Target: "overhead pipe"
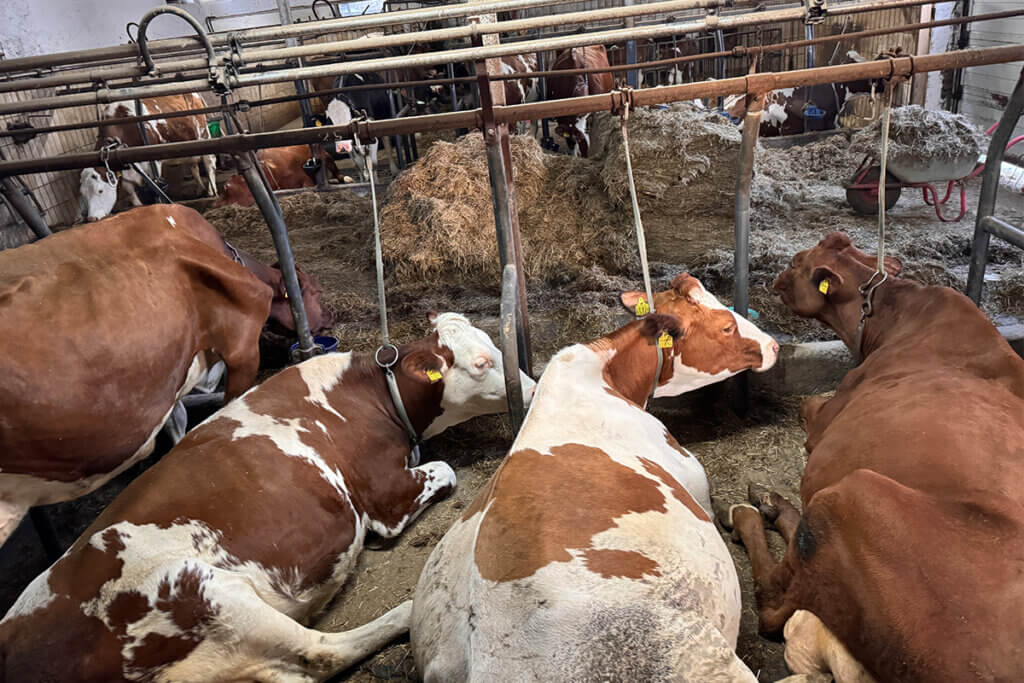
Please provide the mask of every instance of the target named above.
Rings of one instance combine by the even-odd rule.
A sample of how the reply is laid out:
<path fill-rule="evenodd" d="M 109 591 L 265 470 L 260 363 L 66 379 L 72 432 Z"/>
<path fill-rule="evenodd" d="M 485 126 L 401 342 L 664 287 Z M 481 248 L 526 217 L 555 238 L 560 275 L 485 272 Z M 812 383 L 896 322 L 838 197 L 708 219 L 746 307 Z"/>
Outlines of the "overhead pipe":
<path fill-rule="evenodd" d="M 1024 44 L 1019 44 L 913 57 L 894 57 L 867 62 L 821 67 L 785 72 L 767 72 L 715 81 L 705 81 L 636 90 L 631 95 L 634 107 L 720 96 L 764 92 L 777 89 L 865 79 L 883 79 L 926 72 L 1024 60 Z M 110 152 L 109 161 L 119 167 L 134 162 L 240 151 L 308 143 L 314 141 L 351 138 L 355 128 L 363 138 L 480 126 L 479 111 L 474 110 L 332 126 L 237 135 L 209 140 L 159 144 L 145 147 L 123 147 Z M 604 94 L 508 106 L 494 106 L 495 122 L 507 123 L 607 111 L 615 104 L 614 96 Z M 87 151 L 53 157 L 0 162 L 0 176 L 85 168 L 102 164 L 98 151 Z"/>
<path fill-rule="evenodd" d="M 567 4 L 577 0 L 498 0 L 490 2 L 468 3 L 418 9 L 307 22 L 290 26 L 273 26 L 208 34 L 212 45 L 227 46 L 232 38 L 241 42 L 276 39 L 367 29 L 460 17 L 485 12 L 513 10 Z M 134 44 L 64 52 L 40 56 L 18 58 L 0 61 L 0 74 L 35 70 L 68 64 L 75 64 L 114 59 L 135 59 L 138 53 Z M 149 47 L 154 54 L 197 49 L 203 44 L 197 38 L 185 37 L 154 41 Z"/>
<path fill-rule="evenodd" d="M 265 50 L 247 51 L 243 49 L 240 56 L 242 62 L 248 64 L 264 61 L 279 61 L 347 52 L 469 38 L 476 35 L 527 31 L 566 24 L 587 23 L 611 19 L 720 6 L 731 6 L 734 0 L 664 0 L 648 4 L 551 15 L 486 24 L 476 24 L 440 29 L 395 34 L 371 38 L 363 37 L 353 39 Z M 140 76 L 151 72 L 136 65 L 122 65 L 78 73 L 71 73 L 0 83 L 0 92 L 31 88 L 35 89 Z M 205 68 L 210 58 L 206 59 L 189 59 L 157 64 L 159 72 L 174 73 Z"/>
<path fill-rule="evenodd" d="M 548 39 L 541 39 L 510 44 L 466 48 L 396 57 L 352 61 L 280 70 L 268 73 L 229 77 L 230 87 L 235 88 L 263 85 L 300 79 L 342 75 L 364 71 L 379 71 L 406 67 L 429 66 L 452 61 L 473 61 L 546 50 L 555 50 L 636 39 L 658 38 L 679 33 L 697 32 L 710 28 L 729 28 L 799 19 L 804 16 L 804 9 L 797 8 L 725 17 L 713 17 L 684 24 L 662 25 L 638 29 L 622 29 Z M 213 86 L 206 80 L 187 80 L 182 82 L 132 88 L 100 89 L 95 93 L 43 98 L 19 102 L 0 104 L 0 115 L 30 111 L 93 105 L 142 97 L 154 97 L 188 92 L 210 90 Z M 874 0 L 866 3 L 851 3 L 835 6 L 829 14 L 837 15 L 927 4 L 927 0 Z M 574 15 L 566 14 L 563 19 Z"/>
<path fill-rule="evenodd" d="M 723 53 L 708 53 L 615 66 L 551 71 L 544 70 L 543 53 L 539 53 L 538 70 L 531 73 L 540 81 L 542 100 L 546 99 L 545 83 L 547 76 L 570 76 L 609 72 L 614 73 L 640 68 L 650 69 L 723 56 L 741 57 L 804 47 L 809 43 L 814 45 L 847 41 L 888 34 L 909 32 L 945 26 L 1015 17 L 1024 15 L 1024 9 L 1019 9 L 966 17 L 960 17 L 900 26 L 871 29 L 851 33 L 832 35 L 803 40 L 755 46 L 737 46 Z M 234 104 L 252 107 L 266 106 L 351 91 L 383 89 L 387 86 L 376 84 L 364 84 L 311 92 L 301 95 L 283 96 L 252 101 L 242 100 Z M 96 120 L 27 129 L 0 130 L 0 138 L 92 128 L 105 124 L 107 120 Z M 220 113 L 223 107 L 217 106 L 118 119 L 120 123 L 132 123 L 169 118 Z M 449 85 L 454 95 L 454 88 L 457 83 L 475 83 L 475 77 L 454 77 L 452 63 L 448 64 L 449 77 L 445 79 L 418 80 L 393 83 L 392 87 L 411 87 L 441 85 Z M 512 80 L 522 78 L 521 74 L 495 74 L 490 76 L 490 80 Z"/>

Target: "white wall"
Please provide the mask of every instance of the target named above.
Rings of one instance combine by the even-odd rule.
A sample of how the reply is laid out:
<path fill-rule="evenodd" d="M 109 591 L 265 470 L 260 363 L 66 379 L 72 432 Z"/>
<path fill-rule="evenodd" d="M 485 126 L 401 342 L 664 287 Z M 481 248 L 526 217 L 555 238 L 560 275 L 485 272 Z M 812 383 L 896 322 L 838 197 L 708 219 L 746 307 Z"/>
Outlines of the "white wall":
<path fill-rule="evenodd" d="M 1021 72 L 1024 62 L 1003 63 L 967 68 L 962 79 L 964 93 L 960 106 L 961 113 L 968 115 L 978 124 L 986 127 L 1000 118 L 1003 110 L 991 96 L 1008 97 L 1012 92 Z M 971 24 L 969 47 L 980 48 L 1018 44 L 1024 35 L 1024 17 L 1014 17 Z M 971 11 L 974 15 L 1019 9 L 1021 0 L 977 0 L 972 4 Z M 1016 134 L 1024 134 L 1024 116 L 1016 127 Z"/>
<path fill-rule="evenodd" d="M 0 46 L 7 58 L 34 56 L 50 53 L 110 46 L 128 43 L 125 24 L 138 21 L 150 8 L 166 4 L 159 0 L 0 0 Z M 182 20 L 169 17 L 157 17 L 149 28 L 150 38 L 160 38 L 182 36 L 192 31 Z"/>

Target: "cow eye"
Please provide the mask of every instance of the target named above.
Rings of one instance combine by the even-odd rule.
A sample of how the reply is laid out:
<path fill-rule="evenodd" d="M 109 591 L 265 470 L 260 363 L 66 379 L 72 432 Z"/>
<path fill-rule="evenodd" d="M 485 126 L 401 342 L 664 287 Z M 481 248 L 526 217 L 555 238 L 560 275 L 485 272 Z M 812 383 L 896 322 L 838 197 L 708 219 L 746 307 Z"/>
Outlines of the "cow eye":
<path fill-rule="evenodd" d="M 103 189 L 98 189 L 98 194 L 103 194 Z"/>
<path fill-rule="evenodd" d="M 486 356 L 479 356 L 474 362 L 474 367 L 479 370 L 483 370 L 488 368 L 493 367 L 493 361 L 490 357 Z"/>
<path fill-rule="evenodd" d="M 726 326 L 722 330 L 724 334 L 728 335 L 732 334 L 735 330 L 736 328 L 734 324 L 730 324 Z"/>

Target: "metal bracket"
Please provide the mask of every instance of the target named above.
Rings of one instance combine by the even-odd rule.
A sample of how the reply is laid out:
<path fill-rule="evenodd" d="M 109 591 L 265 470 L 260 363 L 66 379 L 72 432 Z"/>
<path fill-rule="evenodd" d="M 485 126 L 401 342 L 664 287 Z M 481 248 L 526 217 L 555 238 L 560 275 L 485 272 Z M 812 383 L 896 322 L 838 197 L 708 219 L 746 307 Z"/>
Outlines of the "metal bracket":
<path fill-rule="evenodd" d="M 827 14 L 827 0 L 804 0 L 804 7 L 805 11 L 804 24 L 809 25 L 823 22 Z"/>

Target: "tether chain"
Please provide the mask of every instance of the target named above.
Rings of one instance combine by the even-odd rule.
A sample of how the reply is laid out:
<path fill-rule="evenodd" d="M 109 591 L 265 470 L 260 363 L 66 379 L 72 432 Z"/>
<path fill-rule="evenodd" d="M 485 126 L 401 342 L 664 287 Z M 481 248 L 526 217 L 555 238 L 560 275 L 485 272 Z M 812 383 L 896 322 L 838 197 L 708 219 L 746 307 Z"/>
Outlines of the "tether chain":
<path fill-rule="evenodd" d="M 623 142 L 628 182 L 630 193 L 635 226 L 636 234 L 647 301 L 650 307 L 650 312 L 654 312 L 654 302 L 649 271 L 645 234 L 638 202 L 634 179 L 632 170 L 628 131 L 628 122 L 630 106 L 632 97 L 631 88 L 624 88 L 620 91 L 624 94 L 622 111 L 620 115 L 620 126 Z"/>

